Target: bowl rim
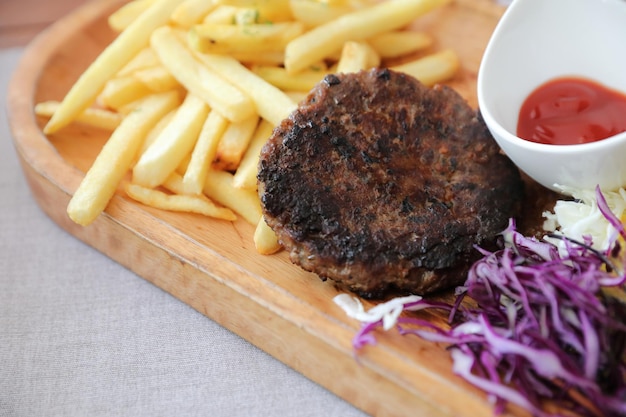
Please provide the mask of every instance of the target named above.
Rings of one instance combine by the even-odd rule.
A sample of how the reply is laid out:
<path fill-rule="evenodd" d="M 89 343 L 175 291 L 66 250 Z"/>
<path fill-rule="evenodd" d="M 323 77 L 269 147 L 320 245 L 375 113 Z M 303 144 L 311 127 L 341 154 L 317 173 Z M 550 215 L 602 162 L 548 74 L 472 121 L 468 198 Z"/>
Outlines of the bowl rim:
<path fill-rule="evenodd" d="M 516 133 L 512 132 L 497 120 L 488 103 L 487 95 L 488 76 L 485 75 L 487 66 L 490 64 L 494 49 L 500 47 L 498 40 L 501 39 L 502 34 L 523 7 L 529 7 L 527 3 L 541 4 L 547 0 L 513 0 L 507 8 L 493 31 L 490 39 L 483 53 L 477 76 L 477 89 L 476 93 L 479 111 L 497 142 L 505 141 L 510 144 L 528 151 L 541 152 L 553 155 L 557 154 L 568 155 L 583 152 L 601 151 L 613 148 L 626 141 L 626 131 L 592 142 L 577 144 L 550 144 L 535 142 L 519 137 Z M 608 85 L 599 80 L 589 76 L 578 74 L 564 73 L 539 82 L 535 88 L 546 82 L 564 77 L 579 77 L 602 85 L 626 95 L 626 91 Z M 602 0 L 602 3 L 611 7 L 623 7 L 626 14 L 626 2 L 622 0 Z M 594 0 L 576 0 L 580 3 L 597 2 Z M 567 3 L 572 0 L 561 0 L 562 3 Z M 517 114 L 515 120 L 519 119 Z"/>

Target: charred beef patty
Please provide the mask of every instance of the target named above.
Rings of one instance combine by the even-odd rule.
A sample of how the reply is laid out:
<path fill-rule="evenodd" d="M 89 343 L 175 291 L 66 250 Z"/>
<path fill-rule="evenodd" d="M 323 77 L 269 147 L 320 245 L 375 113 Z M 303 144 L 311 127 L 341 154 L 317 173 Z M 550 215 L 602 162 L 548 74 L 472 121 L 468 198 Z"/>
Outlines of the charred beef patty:
<path fill-rule="evenodd" d="M 427 88 L 411 77 L 385 69 L 376 69 L 355 74 L 330 75 L 318 84 L 294 112 L 278 126 L 261 152 L 258 177 L 260 194 L 266 222 L 275 231 L 294 263 L 362 296 L 371 298 L 383 296 L 391 289 L 419 294 L 431 292 L 462 283 L 470 263 L 478 254 L 473 244 L 486 245 L 505 229 L 509 218 L 517 213 L 523 192 L 523 183 L 515 166 L 502 154 L 477 113 L 452 89 L 442 86 Z"/>

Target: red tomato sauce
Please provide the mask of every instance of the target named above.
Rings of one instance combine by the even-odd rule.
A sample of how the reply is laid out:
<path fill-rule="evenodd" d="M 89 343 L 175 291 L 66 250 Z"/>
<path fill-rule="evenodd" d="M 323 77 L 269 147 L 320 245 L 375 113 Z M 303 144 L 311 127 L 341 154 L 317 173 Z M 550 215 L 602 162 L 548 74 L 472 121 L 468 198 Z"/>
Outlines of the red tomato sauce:
<path fill-rule="evenodd" d="M 587 143 L 601 140 L 622 132 L 626 131 L 626 94 L 608 88 L 596 82 L 580 78 L 559 78 L 543 84 L 530 94 L 521 107 L 518 121 L 517 134 L 520 138 L 534 142 L 558 145 L 565 145 Z"/>

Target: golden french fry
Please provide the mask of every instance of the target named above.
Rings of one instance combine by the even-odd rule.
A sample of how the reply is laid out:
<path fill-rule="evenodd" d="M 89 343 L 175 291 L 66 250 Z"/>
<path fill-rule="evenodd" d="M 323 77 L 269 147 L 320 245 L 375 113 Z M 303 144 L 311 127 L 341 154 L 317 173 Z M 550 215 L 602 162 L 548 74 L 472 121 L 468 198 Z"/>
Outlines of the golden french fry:
<path fill-rule="evenodd" d="M 257 10 L 258 17 L 257 21 L 261 23 L 273 23 L 289 21 L 293 21 L 293 16 L 289 4 L 289 0 L 266 0 L 262 1 L 256 0 L 218 0 L 220 4 L 230 5 L 240 8 L 252 8 Z"/>
<path fill-rule="evenodd" d="M 271 122 L 272 124 L 277 125 L 285 118 L 296 108 L 296 104 L 282 91 L 261 78 L 232 57 L 226 56 L 195 53 L 200 62 L 226 79 L 243 91 L 250 97 L 256 107 L 256 111 L 263 118 Z"/>
<path fill-rule="evenodd" d="M 287 46 L 285 52 L 285 67 L 289 73 L 296 73 L 306 68 L 311 64 L 321 60 L 340 49 L 347 40 L 364 40 L 378 34 L 403 27 L 428 12 L 449 2 L 451 0 L 389 0 L 364 9 L 351 12 L 320 26 L 316 27 L 293 40 Z"/>
<path fill-rule="evenodd" d="M 171 20 L 175 25 L 187 29 L 199 22 L 210 12 L 217 6 L 214 0 L 186 0 L 176 8 L 172 15 Z"/>
<path fill-rule="evenodd" d="M 270 66 L 255 66 L 252 71 L 267 82 L 282 90 L 289 91 L 297 91 L 308 92 L 330 72 L 328 70 L 306 69 L 294 74 L 290 74 L 285 68 Z"/>
<path fill-rule="evenodd" d="M 193 26 L 189 33 L 189 42 L 192 47 L 200 52 L 225 54 L 247 52 L 259 53 L 264 52 L 281 52 L 290 41 L 304 32 L 304 26 L 299 22 L 283 22 L 271 24 L 245 24 L 241 25 L 223 24 L 202 24 Z"/>
<path fill-rule="evenodd" d="M 223 78 L 199 63 L 192 53 L 171 28 L 167 27 L 161 27 L 153 32 L 151 39 L 151 44 L 164 65 L 169 71 L 186 89 L 202 99 L 214 109 L 228 119 L 235 122 L 244 120 L 255 113 L 255 105 L 249 97 Z"/>
<path fill-rule="evenodd" d="M 216 152 L 213 168 L 229 171 L 233 171 L 238 167 L 242 157 L 252 138 L 258 124 L 260 118 L 256 115 L 253 116 L 241 122 L 229 124 L 219 141 Z"/>
<path fill-rule="evenodd" d="M 175 171 L 165 180 L 161 186 L 172 193 L 182 195 L 186 194 L 183 183 L 183 176 Z"/>
<path fill-rule="evenodd" d="M 433 44 L 433 37 L 423 32 L 409 31 L 392 31 L 376 35 L 366 40 L 378 54 L 382 58 L 395 58 L 422 50 L 429 47 Z"/>
<path fill-rule="evenodd" d="M 159 120 L 155 124 L 150 130 L 146 136 L 143 142 L 140 150 L 137 156 L 141 156 L 147 149 L 156 139 L 170 122 L 176 114 L 177 108 L 170 111 Z"/>
<path fill-rule="evenodd" d="M 137 108 L 137 106 L 141 104 L 142 99 L 138 99 L 122 106 L 115 110 L 120 114 L 123 116 L 126 116 Z M 178 93 L 180 97 L 184 97 L 187 95 L 187 91 L 182 86 L 178 86 L 180 87 L 170 90 L 166 91 L 174 91 Z"/>
<path fill-rule="evenodd" d="M 370 45 L 365 42 L 359 42 L 349 41 L 344 44 L 340 60 L 339 60 L 336 72 L 341 73 L 345 73 L 356 72 L 376 67 L 380 65 L 380 57 L 374 49 Z"/>
<path fill-rule="evenodd" d="M 391 69 L 408 74 L 414 77 L 424 84 L 430 86 L 450 79 L 455 75 L 460 65 L 457 54 L 452 49 L 447 49 L 401 65 L 391 67 Z"/>
<path fill-rule="evenodd" d="M 341 4 L 330 4 L 327 2 L 316 0 L 290 0 L 290 6 L 295 19 L 302 22 L 308 27 L 316 27 L 336 19 L 341 16 L 349 13 L 355 9 L 345 2 L 341 2 Z"/>
<path fill-rule="evenodd" d="M 128 196 L 146 205 L 163 210 L 195 213 L 205 215 L 211 217 L 230 221 L 234 221 L 237 217 L 233 211 L 227 208 L 218 206 L 209 199 L 201 195 L 189 195 L 167 194 L 161 191 L 140 186 L 140 185 L 129 183 L 125 189 Z"/>
<path fill-rule="evenodd" d="M 207 24 L 235 24 L 236 18 L 239 8 L 234 6 L 223 4 L 219 4 L 209 13 L 203 19 L 202 23 Z"/>
<path fill-rule="evenodd" d="M 278 252 L 282 247 L 274 231 L 268 226 L 263 217 L 258 222 L 253 238 L 255 245 L 256 250 L 261 254 L 266 255 L 272 254 Z"/>
<path fill-rule="evenodd" d="M 251 52 L 235 52 L 228 55 L 238 61 L 245 64 L 256 65 L 267 65 L 274 66 L 281 65 L 284 61 L 284 53 L 281 51 L 271 51 L 267 52 L 263 52 L 259 53 Z"/>
<path fill-rule="evenodd" d="M 201 194 L 208 172 L 217 152 L 218 145 L 228 125 L 228 121 L 217 112 L 211 111 L 203 125 L 197 141 L 185 170 L 185 173 L 183 178 L 184 192 L 188 194 Z"/>
<path fill-rule="evenodd" d="M 244 188 L 254 190 L 257 188 L 257 176 L 259 156 L 262 148 L 272 134 L 273 126 L 270 122 L 262 119 L 258 126 L 242 159 L 233 177 L 233 185 L 238 188 Z"/>
<path fill-rule="evenodd" d="M 264 23 L 266 24 L 270 22 L 259 22 L 260 17 L 259 10 L 255 8 L 241 7 L 236 9 L 237 10 L 234 16 L 234 25 L 249 25 L 251 24 Z"/>
<path fill-rule="evenodd" d="M 191 160 L 191 153 L 189 153 L 182 159 L 180 163 L 177 167 L 175 171 L 177 173 L 182 177 L 186 172 L 189 164 Z M 184 189 L 180 192 L 183 193 L 187 193 Z"/>
<path fill-rule="evenodd" d="M 88 125 L 106 130 L 113 130 L 117 128 L 121 122 L 122 118 L 121 114 L 104 109 L 90 107 L 86 109 L 76 117 L 75 121 L 82 124 Z M 61 102 L 56 101 L 47 101 L 45 102 L 37 103 L 35 107 L 35 115 L 46 117 L 51 117 L 58 108 Z"/>
<path fill-rule="evenodd" d="M 150 37 L 154 29 L 166 23 L 175 7 L 184 0 L 156 0 L 149 8 L 136 19 L 100 54 L 75 83 L 62 101 L 59 108 L 44 128 L 44 133 L 49 134 L 54 132 L 67 125 L 79 114 L 92 103 L 107 81 L 111 78 L 143 48 L 147 45 Z"/>
<path fill-rule="evenodd" d="M 135 71 L 144 69 L 160 65 L 160 61 L 150 46 L 144 48 L 139 52 L 118 72 L 116 76 L 120 77 L 132 75 Z"/>
<path fill-rule="evenodd" d="M 202 23 L 205 24 L 236 25 L 241 25 L 263 23 L 259 21 L 259 13 L 258 9 L 249 7 L 238 7 L 225 4 L 220 4 L 210 13 L 203 19 Z"/>
<path fill-rule="evenodd" d="M 140 157 L 133 169 L 133 183 L 151 188 L 161 185 L 177 167 L 186 154 L 190 153 L 196 142 L 203 123 L 207 116 L 209 110 L 204 101 L 192 94 L 188 94 L 183 103 L 176 112 L 169 124 L 165 127 L 161 133 Z"/>
<path fill-rule="evenodd" d="M 308 92 L 300 91 L 288 91 L 286 93 L 289 98 L 296 103 L 299 103 L 303 100 L 308 96 Z"/>
<path fill-rule="evenodd" d="M 258 21 L 259 15 L 258 10 L 254 8 L 242 7 L 238 7 L 224 4 L 220 4 L 213 9 L 210 13 L 205 16 L 201 23 L 204 24 L 219 24 L 234 25 L 252 24 L 261 23 Z"/>
<path fill-rule="evenodd" d="M 260 200 L 256 192 L 251 190 L 238 188 L 233 185 L 233 175 L 225 171 L 210 170 L 206 179 L 203 191 L 209 198 L 231 209 L 243 217 L 246 221 L 255 226 L 257 225 L 262 215 Z"/>
<path fill-rule="evenodd" d="M 81 225 L 88 225 L 103 211 L 113 195 L 119 183 L 128 171 L 145 136 L 151 127 L 165 114 L 179 104 L 179 96 L 174 91 L 157 95 L 148 96 L 137 110 L 124 118 L 119 126 L 113 133 L 100 152 L 78 187 L 68 205 L 67 210 L 69 217 L 75 222 Z"/>
<path fill-rule="evenodd" d="M 140 81 L 132 76 L 127 76 L 120 78 L 113 78 L 106 83 L 103 90 L 99 95 L 97 100 L 102 106 L 118 110 L 125 106 L 138 100 L 154 92 Z"/>
<path fill-rule="evenodd" d="M 155 0 L 134 0 L 123 5 L 111 14 L 108 18 L 108 24 L 115 32 L 121 32 L 125 29 L 155 2 Z"/>
<path fill-rule="evenodd" d="M 154 92 L 162 92 L 172 90 L 180 87 L 180 83 L 176 79 L 165 67 L 160 65 L 158 66 L 138 70 L 132 75 L 149 89 Z"/>

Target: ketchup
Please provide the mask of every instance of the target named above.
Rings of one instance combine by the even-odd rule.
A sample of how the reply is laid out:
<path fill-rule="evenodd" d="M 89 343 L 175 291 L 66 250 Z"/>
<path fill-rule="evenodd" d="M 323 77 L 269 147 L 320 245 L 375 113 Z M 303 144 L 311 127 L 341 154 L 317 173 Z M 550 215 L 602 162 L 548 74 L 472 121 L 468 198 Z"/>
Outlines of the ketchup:
<path fill-rule="evenodd" d="M 610 89 L 598 83 L 586 79 L 571 77 L 565 77 L 552 80 L 542 85 L 532 92 L 522 105 L 518 119 L 517 134 L 520 138 L 534 142 L 558 145 L 565 145 L 587 143 L 604 139 L 626 130 L 626 94 Z"/>

